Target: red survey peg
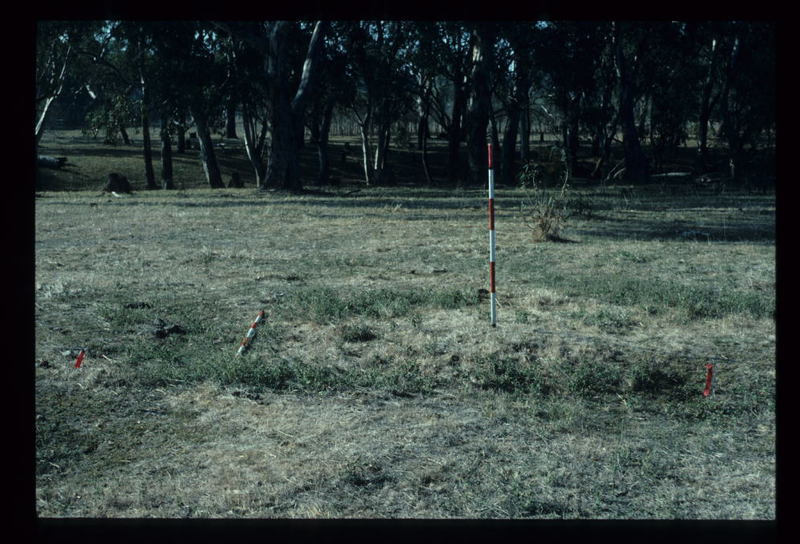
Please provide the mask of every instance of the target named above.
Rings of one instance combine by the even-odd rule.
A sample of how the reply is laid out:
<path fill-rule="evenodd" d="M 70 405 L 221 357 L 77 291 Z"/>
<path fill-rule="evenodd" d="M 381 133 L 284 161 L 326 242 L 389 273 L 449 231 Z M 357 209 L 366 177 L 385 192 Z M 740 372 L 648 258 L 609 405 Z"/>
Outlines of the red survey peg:
<path fill-rule="evenodd" d="M 712 393 L 713 389 L 713 364 L 707 362 L 706 366 L 707 372 L 705 388 L 703 392 L 703 397 L 708 397 Z"/>
<path fill-rule="evenodd" d="M 85 350 L 81 349 L 80 353 L 79 353 L 75 362 L 74 368 L 80 368 L 85 356 Z"/>

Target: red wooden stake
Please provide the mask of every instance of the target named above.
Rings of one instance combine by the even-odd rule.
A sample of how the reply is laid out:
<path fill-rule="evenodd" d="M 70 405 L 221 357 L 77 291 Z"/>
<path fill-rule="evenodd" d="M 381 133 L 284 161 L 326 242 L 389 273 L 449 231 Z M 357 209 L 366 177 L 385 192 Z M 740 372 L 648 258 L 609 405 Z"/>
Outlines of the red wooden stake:
<path fill-rule="evenodd" d="M 77 357 L 76 361 L 75 362 L 74 368 L 80 368 L 83 360 L 85 356 L 85 350 L 82 349 Z"/>
<path fill-rule="evenodd" d="M 712 392 L 713 374 L 713 364 L 709 363 L 706 364 L 707 372 L 705 388 L 703 392 L 704 397 L 708 397 Z"/>

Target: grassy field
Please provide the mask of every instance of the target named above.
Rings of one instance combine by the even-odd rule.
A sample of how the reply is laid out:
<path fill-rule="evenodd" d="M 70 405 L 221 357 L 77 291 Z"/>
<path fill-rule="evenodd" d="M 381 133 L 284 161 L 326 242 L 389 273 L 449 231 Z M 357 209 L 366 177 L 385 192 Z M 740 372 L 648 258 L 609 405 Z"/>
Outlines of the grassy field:
<path fill-rule="evenodd" d="M 54 133 L 45 140 L 45 153 L 70 155 L 71 170 L 41 172 L 35 210 L 35 257 L 37 513 L 42 517 L 775 519 L 775 195 L 710 194 L 684 187 L 583 187 L 570 194 L 582 203 L 561 234 L 575 243 L 535 243 L 526 216 L 527 191 L 499 187 L 496 198 L 498 327 L 490 328 L 486 300 L 488 238 L 484 190 L 354 186 L 358 165 L 339 165 L 343 186 L 304 194 L 256 191 L 238 152 L 223 155 L 223 173 L 241 167 L 247 189 L 203 189 L 197 157 L 180 158 L 184 190 L 146 192 L 119 199 L 98 192 L 105 172 L 120 171 L 136 182 L 141 163 L 136 153 Z M 239 343 L 262 308 L 267 315 L 249 350 L 236 358 Z M 707 362 L 716 364 L 715 395 L 702 397 Z M 83 367 L 72 368 L 79 348 L 88 349 Z"/>

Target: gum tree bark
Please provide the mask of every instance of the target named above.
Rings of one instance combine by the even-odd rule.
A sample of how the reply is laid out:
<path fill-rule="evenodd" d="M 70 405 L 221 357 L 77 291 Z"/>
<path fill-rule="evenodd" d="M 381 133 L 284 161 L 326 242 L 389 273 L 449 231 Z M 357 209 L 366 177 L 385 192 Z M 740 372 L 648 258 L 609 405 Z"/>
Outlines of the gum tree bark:
<path fill-rule="evenodd" d="M 168 190 L 174 189 L 173 176 L 172 153 L 171 140 L 169 132 L 169 118 L 165 115 L 161 115 L 160 135 L 161 143 L 161 176 L 163 189 Z"/>
<path fill-rule="evenodd" d="M 317 183 L 321 185 L 328 183 L 330 174 L 329 161 L 328 145 L 330 130 L 335 102 L 332 100 L 327 100 L 324 105 L 324 110 L 322 116 L 322 121 L 316 132 L 316 144 L 318 152 L 319 162 L 319 173 Z"/>
<path fill-rule="evenodd" d="M 204 113 L 193 107 L 192 113 L 195 123 L 197 131 L 197 138 L 200 149 L 201 160 L 206 178 L 211 188 L 224 188 L 224 183 L 222 179 L 215 153 L 208 123 Z"/>
<path fill-rule="evenodd" d="M 467 108 L 467 145 L 469 172 L 469 181 L 471 185 L 479 185 L 483 182 L 487 167 L 486 138 L 491 106 L 490 68 L 493 62 L 493 47 L 495 34 L 487 24 L 478 24 L 473 32 L 471 83 L 470 93 Z"/>
<path fill-rule="evenodd" d="M 635 55 L 632 60 L 625 54 L 624 45 L 625 34 L 622 30 L 620 23 L 616 22 L 614 26 L 615 52 L 616 69 L 619 81 L 619 115 L 623 136 L 623 145 L 625 165 L 624 179 L 637 183 L 646 182 L 649 176 L 647 160 L 642 150 L 636 124 L 636 120 L 634 112 L 634 105 L 636 97 L 636 88 L 633 73 L 633 65 L 636 61 Z"/>
<path fill-rule="evenodd" d="M 148 106 L 149 94 L 142 71 L 140 69 L 140 81 L 142 93 L 142 97 L 140 115 L 142 129 L 143 151 L 145 166 L 146 189 L 159 189 L 155 181 L 155 176 L 152 159 L 149 110 Z"/>
<path fill-rule="evenodd" d="M 309 44 L 298 87 L 293 95 L 289 87 L 289 73 L 287 43 L 287 36 L 290 22 L 279 21 L 273 24 L 269 40 L 268 76 L 272 87 L 272 135 L 270 159 L 267 171 L 266 181 L 262 188 L 270 187 L 289 190 L 302 190 L 302 182 L 300 178 L 298 157 L 297 126 L 302 120 L 304 109 L 314 89 L 323 43 L 323 39 L 328 23 L 324 21 L 318 21 L 315 25 Z"/>

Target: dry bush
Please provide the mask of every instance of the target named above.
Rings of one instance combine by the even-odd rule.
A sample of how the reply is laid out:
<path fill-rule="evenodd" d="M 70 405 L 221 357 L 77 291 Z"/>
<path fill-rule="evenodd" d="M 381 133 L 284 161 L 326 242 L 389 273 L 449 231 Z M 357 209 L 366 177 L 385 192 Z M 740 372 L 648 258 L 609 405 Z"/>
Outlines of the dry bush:
<path fill-rule="evenodd" d="M 564 162 L 543 164 L 531 162 L 523 166 L 519 178 L 521 187 L 527 190 L 527 197 L 522 205 L 522 212 L 524 220 L 533 232 L 532 238 L 534 242 L 553 241 L 562 241 L 561 232 L 569 214 L 568 207 L 569 203 L 568 192 L 569 171 Z"/>

